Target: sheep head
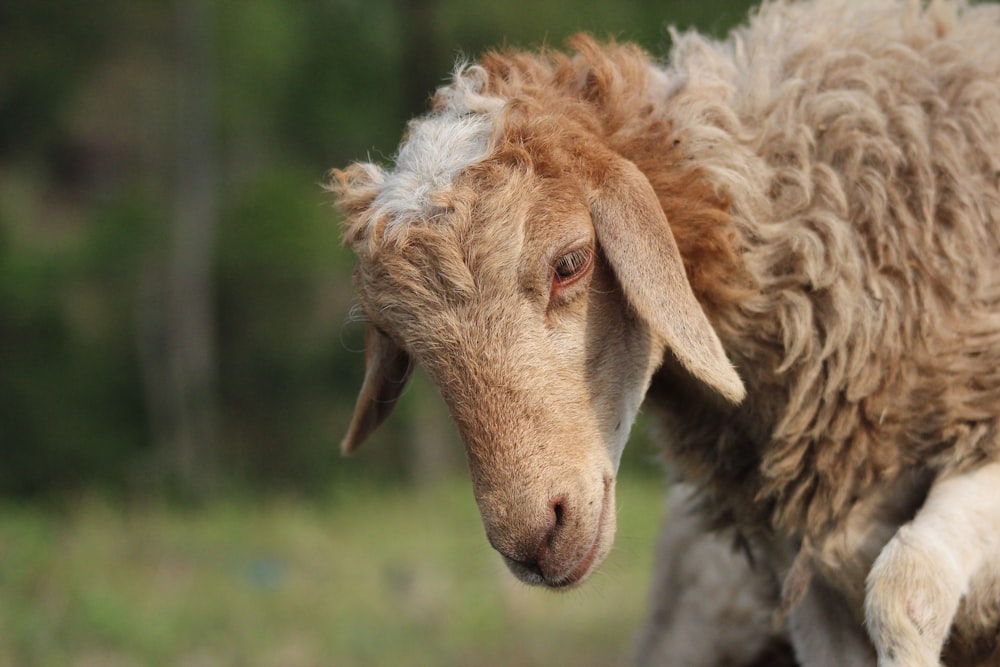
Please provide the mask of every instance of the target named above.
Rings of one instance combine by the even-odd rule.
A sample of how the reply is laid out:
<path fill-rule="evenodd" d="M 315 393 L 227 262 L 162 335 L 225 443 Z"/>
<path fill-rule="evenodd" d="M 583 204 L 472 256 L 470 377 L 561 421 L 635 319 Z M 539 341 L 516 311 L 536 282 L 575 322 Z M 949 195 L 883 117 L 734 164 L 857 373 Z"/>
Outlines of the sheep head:
<path fill-rule="evenodd" d="M 413 124 L 391 174 L 364 163 L 336 173 L 334 187 L 346 216 L 345 238 L 358 257 L 354 282 L 369 323 L 366 377 L 343 449 L 351 452 L 387 415 L 404 384 L 412 361 L 421 364 L 442 393 L 465 445 L 475 495 L 489 540 L 517 576 L 526 582 L 561 588 L 584 580 L 609 552 L 615 529 L 614 480 L 622 450 L 651 378 L 668 350 L 692 376 L 732 403 L 743 399 L 743 386 L 691 290 L 670 227 L 649 182 L 635 165 L 604 146 L 593 127 L 551 108 L 481 95 L 482 86 L 461 79 L 438 95 L 438 110 Z"/>

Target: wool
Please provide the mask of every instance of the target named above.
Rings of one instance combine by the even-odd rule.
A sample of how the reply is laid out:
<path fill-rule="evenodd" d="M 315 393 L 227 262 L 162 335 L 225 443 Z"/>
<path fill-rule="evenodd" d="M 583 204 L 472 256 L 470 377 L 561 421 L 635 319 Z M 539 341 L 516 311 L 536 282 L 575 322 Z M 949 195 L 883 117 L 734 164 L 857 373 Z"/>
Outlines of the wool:
<path fill-rule="evenodd" d="M 983 25 L 1000 35 L 1000 20 L 996 7 L 963 8 L 964 21 L 942 4 L 900 15 L 878 4 L 867 11 L 835 3 L 827 11 L 859 12 L 849 30 L 817 30 L 824 17 L 809 16 L 813 31 L 799 30 L 806 10 L 794 7 L 766 8 L 735 38 L 746 46 L 748 72 L 767 71 L 756 59 L 780 66 L 782 80 L 797 81 L 787 94 L 760 95 L 776 84 L 758 79 L 752 82 L 754 94 L 739 95 L 747 80 L 733 79 L 733 99 L 744 118 L 755 118 L 753 144 L 770 171 L 771 214 L 742 232 L 745 260 L 761 291 L 732 317 L 738 331 L 753 322 L 778 323 L 783 353 L 771 379 L 788 387 L 788 401 L 778 413 L 761 464 L 760 500 L 773 501 L 775 525 L 809 535 L 843 519 L 852 501 L 874 484 L 887 484 L 909 466 L 927 463 L 933 470 L 968 466 L 997 456 L 996 407 L 1000 394 L 1000 334 L 996 313 L 998 239 L 1000 204 L 994 177 L 1000 143 L 1000 58 L 983 53 Z M 784 54 L 766 53 L 752 38 L 776 33 L 797 35 Z M 756 346 L 737 336 L 728 339 L 734 353 Z"/>

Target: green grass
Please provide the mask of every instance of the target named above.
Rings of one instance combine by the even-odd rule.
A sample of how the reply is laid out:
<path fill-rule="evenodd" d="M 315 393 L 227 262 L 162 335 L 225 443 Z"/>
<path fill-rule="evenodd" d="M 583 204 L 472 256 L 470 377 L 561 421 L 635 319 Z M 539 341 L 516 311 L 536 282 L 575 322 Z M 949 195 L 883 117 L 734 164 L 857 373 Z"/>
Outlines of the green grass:
<path fill-rule="evenodd" d="M 95 500 L 83 501 L 66 513 L 0 504 L 0 667 L 174 665 L 196 667 L 231 666 L 453 666 L 620 665 L 644 612 L 662 489 L 651 480 L 623 479 L 618 484 L 619 524 L 615 550 L 598 573 L 580 588 L 558 594 L 517 583 L 488 546 L 467 481 L 454 481 L 426 491 L 364 487 L 340 488 L 328 502 L 285 500 L 220 502 L 195 510 L 156 505 L 121 507 Z"/>

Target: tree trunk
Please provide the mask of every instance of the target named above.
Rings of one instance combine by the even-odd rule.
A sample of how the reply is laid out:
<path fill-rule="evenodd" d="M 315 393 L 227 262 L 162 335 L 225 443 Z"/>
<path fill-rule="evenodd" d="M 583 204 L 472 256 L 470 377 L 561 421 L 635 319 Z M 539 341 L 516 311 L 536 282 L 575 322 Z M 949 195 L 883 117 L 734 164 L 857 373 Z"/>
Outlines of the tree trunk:
<path fill-rule="evenodd" d="M 204 0 L 176 0 L 176 115 L 172 214 L 165 265 L 153 274 L 163 282 L 151 291 L 147 285 L 138 318 L 138 333 L 150 419 L 157 450 L 154 477 L 177 485 L 182 491 L 199 495 L 210 491 L 217 481 L 218 463 L 214 313 L 212 268 L 218 219 L 219 158 L 215 130 L 215 86 L 210 7 Z"/>
<path fill-rule="evenodd" d="M 441 48 L 435 34 L 435 16 L 437 5 L 436 0 L 401 0 L 399 6 L 404 29 L 402 54 L 402 80 L 404 113 L 407 118 L 426 112 L 431 93 L 441 80 L 442 72 L 438 71 L 437 51 Z"/>

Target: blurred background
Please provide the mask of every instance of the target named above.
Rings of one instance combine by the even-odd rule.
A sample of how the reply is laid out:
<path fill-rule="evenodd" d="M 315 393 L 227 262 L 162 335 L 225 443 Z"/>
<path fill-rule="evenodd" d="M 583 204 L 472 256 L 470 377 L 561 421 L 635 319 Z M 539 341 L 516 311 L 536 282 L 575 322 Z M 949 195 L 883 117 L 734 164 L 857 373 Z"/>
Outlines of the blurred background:
<path fill-rule="evenodd" d="M 642 613 L 662 495 L 662 469 L 641 424 L 622 464 L 618 547 L 602 573 L 580 590 L 558 595 L 517 585 L 487 545 L 470 490 L 461 446 L 434 389 L 418 376 L 390 420 L 356 457 L 342 460 L 337 451 L 363 374 L 362 325 L 350 321 L 352 259 L 339 243 L 338 218 L 321 186 L 329 169 L 360 158 L 390 163 L 406 120 L 424 110 L 430 93 L 444 82 L 456 58 L 498 46 L 559 45 L 577 30 L 638 42 L 661 58 L 669 48 L 668 24 L 721 35 L 743 18 L 749 3 L 741 1 L 391 0 L 7 0 L 0 3 L 0 665 L 606 665 L 620 662 Z"/>

